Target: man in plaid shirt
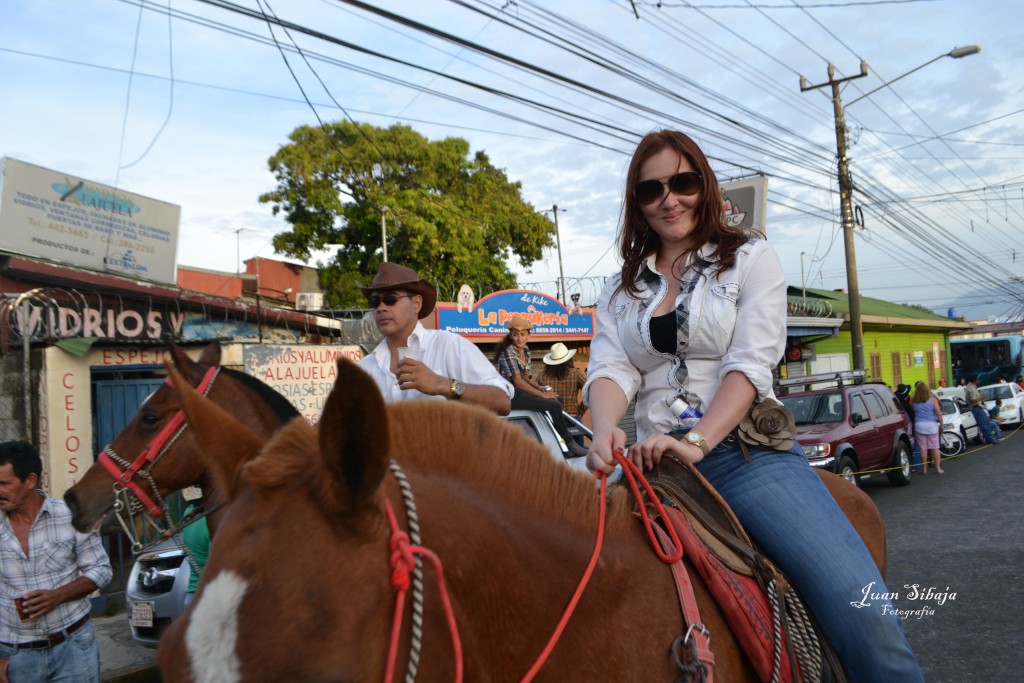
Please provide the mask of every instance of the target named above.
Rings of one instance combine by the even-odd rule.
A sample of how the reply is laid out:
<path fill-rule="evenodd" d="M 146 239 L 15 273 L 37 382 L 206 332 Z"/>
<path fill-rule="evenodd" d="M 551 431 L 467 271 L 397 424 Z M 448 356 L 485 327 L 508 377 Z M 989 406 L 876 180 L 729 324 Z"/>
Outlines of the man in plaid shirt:
<path fill-rule="evenodd" d="M 97 533 L 84 534 L 73 530 L 70 512 L 63 501 L 49 497 L 37 489 L 42 469 L 39 454 L 31 444 L 23 441 L 0 442 L 0 683 L 63 681 L 99 683 L 100 677 L 99 651 L 91 621 L 89 595 L 110 581 L 112 574 L 110 562 Z"/>

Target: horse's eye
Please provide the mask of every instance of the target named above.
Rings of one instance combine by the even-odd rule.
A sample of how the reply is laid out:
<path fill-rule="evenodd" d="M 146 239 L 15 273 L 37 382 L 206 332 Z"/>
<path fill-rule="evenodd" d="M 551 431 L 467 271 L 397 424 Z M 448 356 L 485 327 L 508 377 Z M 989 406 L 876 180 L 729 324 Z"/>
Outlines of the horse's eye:
<path fill-rule="evenodd" d="M 140 415 L 140 419 L 142 424 L 150 427 L 156 425 L 159 421 L 156 415 L 147 413 Z"/>

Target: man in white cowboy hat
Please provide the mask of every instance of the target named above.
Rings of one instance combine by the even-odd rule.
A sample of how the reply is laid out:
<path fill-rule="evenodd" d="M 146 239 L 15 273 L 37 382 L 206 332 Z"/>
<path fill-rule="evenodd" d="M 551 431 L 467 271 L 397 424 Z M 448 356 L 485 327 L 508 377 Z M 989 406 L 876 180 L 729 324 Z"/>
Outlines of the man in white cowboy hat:
<path fill-rule="evenodd" d="M 543 358 L 545 369 L 540 373 L 539 381 L 543 384 L 551 387 L 561 400 L 564 411 L 575 417 L 580 417 L 585 410 L 579 401 L 578 396 L 586 381 L 586 376 L 570 361 L 576 353 L 575 349 L 569 350 L 564 343 L 555 343 Z"/>
<path fill-rule="evenodd" d="M 383 262 L 371 286 L 360 289 L 368 296 L 377 327 L 385 337 L 371 353 L 357 364 L 372 376 L 387 402 L 424 398 L 457 400 L 482 406 L 500 415 L 507 415 L 511 409 L 512 386 L 505 381 L 479 349 L 461 336 L 445 331 L 427 329 L 418 321 L 433 312 L 436 301 L 436 289 L 412 269 L 390 262 Z"/>

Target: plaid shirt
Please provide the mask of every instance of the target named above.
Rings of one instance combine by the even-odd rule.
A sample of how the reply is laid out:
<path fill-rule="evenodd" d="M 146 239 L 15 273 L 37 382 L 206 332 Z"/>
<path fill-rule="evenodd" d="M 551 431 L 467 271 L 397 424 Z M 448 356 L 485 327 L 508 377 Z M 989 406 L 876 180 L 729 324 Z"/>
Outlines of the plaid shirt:
<path fill-rule="evenodd" d="M 525 345 L 524 350 L 526 361 L 525 365 L 516 354 L 514 346 L 510 344 L 498 357 L 495 362 L 498 371 L 505 380 L 514 385 L 514 379 L 517 375 L 525 379 L 530 377 L 529 359 L 531 358 L 529 347 Z"/>
<path fill-rule="evenodd" d="M 578 399 L 578 392 L 585 385 L 586 379 L 585 375 L 575 367 L 571 367 L 563 377 L 557 377 L 549 374 L 545 371 L 540 374 L 539 383 L 543 385 L 550 385 L 557 394 L 562 403 L 564 411 L 577 418 L 582 414 L 580 403 Z"/>
<path fill-rule="evenodd" d="M 51 590 L 70 583 L 81 576 L 89 578 L 99 587 L 106 585 L 112 577 L 111 565 L 98 533 L 85 534 L 75 531 L 71 523 L 71 514 L 64 502 L 42 494 L 44 498 L 43 505 L 29 532 L 28 540 L 29 552 L 26 556 L 6 514 L 0 511 L 0 641 L 17 644 L 38 640 L 67 628 L 90 612 L 90 601 L 84 598 L 64 603 L 35 621 L 21 622 L 13 600 L 35 590 Z"/>

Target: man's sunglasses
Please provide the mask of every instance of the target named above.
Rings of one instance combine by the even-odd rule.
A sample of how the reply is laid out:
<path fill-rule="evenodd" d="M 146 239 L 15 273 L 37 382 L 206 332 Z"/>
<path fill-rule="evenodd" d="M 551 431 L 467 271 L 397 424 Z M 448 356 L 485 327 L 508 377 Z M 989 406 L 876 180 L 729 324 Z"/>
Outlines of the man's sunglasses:
<path fill-rule="evenodd" d="M 664 195 L 663 186 L 667 186 L 670 191 L 676 194 L 687 196 L 699 193 L 702 187 L 702 177 L 698 172 L 688 171 L 673 175 L 665 180 L 651 179 L 638 182 L 635 187 L 635 194 L 638 201 L 641 205 L 647 205 L 659 201 Z"/>
<path fill-rule="evenodd" d="M 369 299 L 370 309 L 377 309 L 382 303 L 390 307 L 395 305 L 401 298 L 410 298 L 415 295 L 387 293 L 383 295 L 376 294 L 372 294 Z"/>

